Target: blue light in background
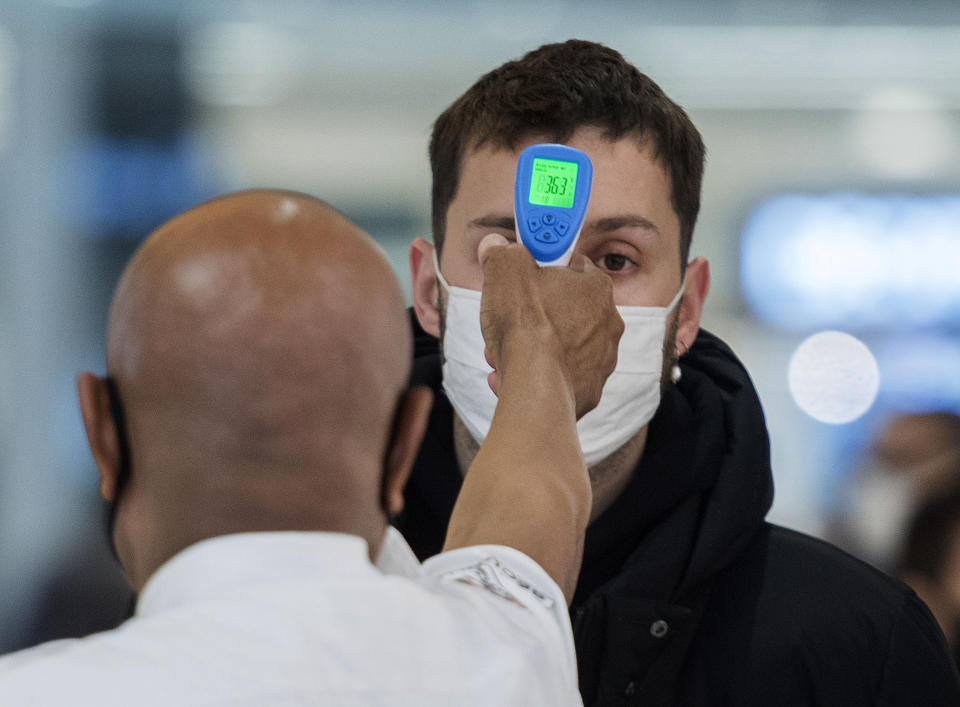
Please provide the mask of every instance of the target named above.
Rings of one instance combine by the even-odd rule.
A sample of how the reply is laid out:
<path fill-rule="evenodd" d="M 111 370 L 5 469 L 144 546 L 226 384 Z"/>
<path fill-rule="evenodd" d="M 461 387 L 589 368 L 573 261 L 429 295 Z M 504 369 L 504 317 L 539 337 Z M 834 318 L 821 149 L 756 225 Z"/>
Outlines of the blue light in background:
<path fill-rule="evenodd" d="M 819 471 L 819 499 L 826 514 L 841 513 L 849 480 L 884 420 L 901 413 L 946 410 L 960 411 L 960 195 L 863 194 L 846 192 L 825 194 L 781 194 L 762 202 L 750 215 L 741 234 L 740 278 L 743 297 L 750 312 L 771 328 L 802 333 L 831 328 L 856 333 L 875 357 L 880 381 L 876 399 L 863 416 L 846 424 L 819 430 L 828 461 Z"/>
<path fill-rule="evenodd" d="M 185 135 L 174 140 L 162 141 L 94 135 L 85 139 L 73 156 L 68 174 L 75 175 L 71 190 L 75 196 L 73 215 L 81 232 L 91 237 L 130 237 L 139 239 L 176 214 L 216 195 L 219 181 L 212 168 L 215 163 L 206 145 L 197 139 Z"/>
<path fill-rule="evenodd" d="M 874 348 L 883 377 L 883 406 L 902 412 L 923 412 L 931 410 L 949 410 L 960 413 L 960 338 L 931 335 L 905 337 L 889 337 L 877 343 Z"/>
<path fill-rule="evenodd" d="M 960 329 L 960 195 L 925 196 L 837 193 L 820 195 L 798 194 L 779 195 L 764 202 L 750 215 L 742 233 L 740 279 L 744 299 L 751 312 L 765 322 L 783 330 L 802 331 L 822 328 L 867 329 L 891 332 L 920 328 Z"/>

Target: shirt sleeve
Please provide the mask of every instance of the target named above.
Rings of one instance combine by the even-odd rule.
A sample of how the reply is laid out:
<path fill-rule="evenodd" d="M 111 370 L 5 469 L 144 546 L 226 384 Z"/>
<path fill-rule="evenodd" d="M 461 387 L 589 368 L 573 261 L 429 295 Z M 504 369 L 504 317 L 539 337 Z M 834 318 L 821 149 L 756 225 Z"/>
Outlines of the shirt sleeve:
<path fill-rule="evenodd" d="M 943 634 L 927 608 L 917 596 L 911 593 L 902 610 L 891 636 L 876 703 L 880 707 L 904 707 L 922 704 L 926 707 L 954 707 L 960 704 L 960 679 L 956 666 L 950 657 Z"/>
<path fill-rule="evenodd" d="M 577 683 L 577 666 L 571 625 L 565 598 L 559 586 L 534 560 L 516 549 L 497 545 L 480 545 L 445 552 L 425 560 L 422 566 L 422 579 L 437 586 L 446 593 L 456 593 L 478 598 L 486 605 L 522 630 L 539 638 L 549 662 L 548 679 L 563 690 L 572 699 L 562 704 L 581 704 Z"/>

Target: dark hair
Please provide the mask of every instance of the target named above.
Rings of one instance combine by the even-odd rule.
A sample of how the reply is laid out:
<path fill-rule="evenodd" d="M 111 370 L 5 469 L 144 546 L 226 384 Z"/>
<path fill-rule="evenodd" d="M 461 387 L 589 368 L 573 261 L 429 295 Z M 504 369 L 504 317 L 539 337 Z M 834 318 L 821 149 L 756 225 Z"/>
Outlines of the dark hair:
<path fill-rule="evenodd" d="M 940 427 L 942 434 L 940 438 L 946 448 L 960 450 L 960 415 L 951 411 L 932 411 L 922 415 L 926 420 Z"/>
<path fill-rule="evenodd" d="M 601 127 L 605 138 L 616 140 L 630 133 L 640 140 L 651 140 L 655 155 L 665 168 L 671 180 L 672 205 L 680 220 L 680 263 L 685 266 L 699 206 L 705 151 L 701 136 L 683 109 L 668 98 L 657 84 L 626 61 L 621 54 L 600 44 L 581 40 L 569 40 L 563 43 L 545 45 L 484 75 L 474 85 L 443 112 L 434 123 L 429 149 L 432 171 L 432 227 L 436 248 L 442 249 L 448 207 L 456 194 L 464 154 L 485 144 L 514 150 L 522 139 L 535 135 L 556 142 L 565 142 L 579 126 Z"/>
<path fill-rule="evenodd" d="M 954 479 L 949 486 L 924 502 L 915 512 L 908 523 L 906 537 L 898 564 L 899 573 L 915 573 L 933 581 L 941 581 L 951 550 L 951 537 L 960 527 L 960 466 L 954 470 Z"/>

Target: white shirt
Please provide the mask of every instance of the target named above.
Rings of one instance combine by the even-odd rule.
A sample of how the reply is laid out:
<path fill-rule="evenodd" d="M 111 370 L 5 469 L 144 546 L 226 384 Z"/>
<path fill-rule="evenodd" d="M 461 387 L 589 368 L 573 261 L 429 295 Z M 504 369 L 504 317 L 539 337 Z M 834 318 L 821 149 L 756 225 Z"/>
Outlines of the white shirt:
<path fill-rule="evenodd" d="M 133 617 L 115 630 L 79 639 L 56 641 L 0 658 L 0 705 L 125 705 L 217 705 L 273 707 L 300 705 L 580 705 L 572 636 L 563 593 L 537 563 L 514 549 L 486 545 L 442 553 L 420 566 L 402 538 L 391 527 L 375 568 L 363 539 L 345 534 L 280 532 L 227 535 L 194 544 L 164 564 L 146 583 Z"/>

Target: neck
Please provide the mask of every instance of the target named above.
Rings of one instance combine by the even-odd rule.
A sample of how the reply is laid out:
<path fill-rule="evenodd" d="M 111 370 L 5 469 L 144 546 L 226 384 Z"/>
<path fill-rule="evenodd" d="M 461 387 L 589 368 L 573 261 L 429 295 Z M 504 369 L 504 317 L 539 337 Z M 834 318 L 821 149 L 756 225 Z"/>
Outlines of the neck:
<path fill-rule="evenodd" d="M 636 435 L 612 454 L 588 469 L 593 495 L 593 502 L 589 522 L 591 523 L 608 509 L 623 491 L 631 479 L 643 453 L 648 429 L 645 425 Z M 479 446 L 456 413 L 454 413 L 453 432 L 455 451 L 461 476 L 465 475 L 479 450 Z"/>
<path fill-rule="evenodd" d="M 159 567 L 179 552 L 202 540 L 239 533 L 285 531 L 342 533 L 362 537 L 367 543 L 371 560 L 375 560 L 383 539 L 387 523 L 386 514 L 373 498 L 359 502 L 344 491 L 337 503 L 320 504 L 291 496 L 262 499 L 258 502 L 239 492 L 215 498 L 207 496 L 204 503 L 183 502 L 176 513 L 156 513 L 148 531 L 117 544 L 126 549 L 124 566 L 131 585 L 138 591 Z"/>

